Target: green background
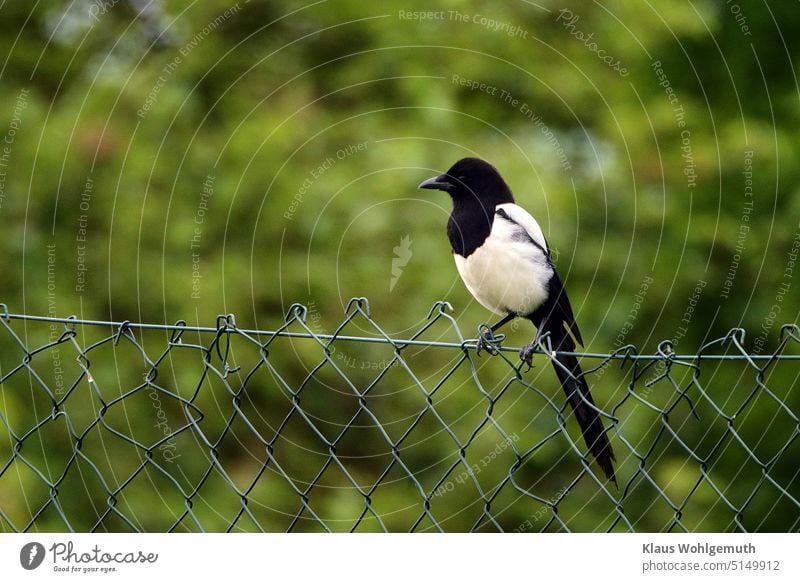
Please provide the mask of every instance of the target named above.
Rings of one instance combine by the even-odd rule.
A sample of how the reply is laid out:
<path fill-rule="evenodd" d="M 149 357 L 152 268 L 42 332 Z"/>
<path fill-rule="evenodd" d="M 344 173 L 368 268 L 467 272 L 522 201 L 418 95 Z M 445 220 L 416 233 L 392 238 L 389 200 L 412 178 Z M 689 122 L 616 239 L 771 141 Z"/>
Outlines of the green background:
<path fill-rule="evenodd" d="M 589 352 L 609 353 L 628 343 L 653 354 L 664 339 L 685 355 L 738 326 L 746 329 L 746 349 L 766 355 L 778 346 L 780 326 L 798 321 L 796 254 L 800 235 L 798 42 L 800 27 L 795 3 L 731 2 L 413 2 L 212 2 L 8 2 L 0 6 L 0 270 L 3 302 L 11 313 L 106 320 L 214 326 L 216 314 L 233 313 L 240 328 L 276 330 L 294 302 L 309 306 L 308 326 L 317 334 L 336 331 L 351 297 L 367 297 L 374 320 L 392 338 L 407 338 L 424 325 L 433 302 L 445 299 L 466 339 L 491 316 L 471 299 L 455 271 L 444 230 L 451 203 L 444 194 L 415 187 L 466 155 L 486 158 L 501 171 L 521 204 L 537 217 L 553 249 Z M 598 405 L 619 419 L 612 435 L 627 518 L 638 530 L 798 529 L 797 366 L 782 360 L 761 377 L 747 363 L 710 364 L 696 385 L 686 367 L 646 388 L 651 371 L 629 392 L 630 371 L 604 367 L 589 378 Z M 584 450 L 571 419 L 561 434 L 550 402 L 561 407 L 563 396 L 544 357 L 524 378 L 543 394 L 512 381 L 486 428 L 486 401 L 464 363 L 431 404 L 443 420 L 419 425 L 402 454 L 427 495 L 459 455 L 442 422 L 469 446 L 466 462 L 474 464 L 514 434 L 523 452 L 545 440 L 498 496 L 502 529 L 626 530 L 606 493 L 583 469 L 566 435 Z M 97 424 L 82 443 L 107 485 L 73 462 L 76 436 L 101 414 L 100 400 L 82 376 L 75 346 L 61 345 L 67 385 L 77 384 L 59 410 L 81 419 L 70 432 L 63 415 L 33 431 L 17 451 L 14 440 L 48 417 L 54 407 L 25 368 L 8 375 L 2 385 L 0 504 L 2 530 L 126 529 L 130 526 L 112 516 L 101 520 L 109 493 L 145 462 L 143 454 Z M 149 465 L 125 488 L 123 512 L 142 530 L 227 530 L 242 504 L 229 485 L 253 486 L 251 504 L 263 529 L 285 531 L 299 508 L 298 496 L 282 477 L 258 479 L 265 446 L 241 426 L 222 442 L 228 480 L 214 470 L 194 499 L 200 525 L 183 517 L 186 496 Z M 366 504 L 344 473 L 373 484 L 391 460 L 390 447 L 363 416 L 338 450 L 349 464 L 327 470 L 308 501 L 331 530 L 381 529 L 374 518 L 357 519 Z M 394 356 L 384 345 L 337 344 L 338 350 L 305 389 L 301 405 L 334 436 L 359 405 L 330 362 L 342 364 L 354 386 L 364 389 Z M 127 396 L 107 417 L 148 446 L 159 439 L 141 353 L 125 342 L 97 347 L 89 360 L 100 391 Z M 460 357 L 459 350 L 405 350 L 417 381 L 395 365 L 372 392 L 375 414 L 394 440 L 426 402 L 420 386 L 430 391 Z M 172 350 L 158 385 L 187 399 L 199 385 L 196 403 L 206 415 L 200 426 L 219 438 L 233 407 L 223 385 L 198 378 L 204 367 L 198 350 Z M 295 416 L 275 445 L 291 479 L 307 485 L 329 457 L 319 437 Z M 292 407 L 281 382 L 263 366 L 246 386 L 247 415 L 266 439 Z M 389 530 L 408 530 L 422 511 L 424 496 L 401 471 L 376 490 L 374 508 Z M 466 531 L 482 518 L 483 503 L 469 482 L 432 499 L 436 518 L 447 531 Z M 268 362 L 294 390 L 324 355 L 309 339 L 274 342 Z M 207 449 L 188 430 L 177 437 L 182 466 L 164 465 L 191 491 L 210 464 Z M 483 388 L 496 395 L 515 374 L 499 357 L 474 360 Z M 476 477 L 486 491 L 503 481 L 516 459 L 507 448 Z M 0 373 L 16 370 L 24 352 L 5 331 L 0 340 Z M 30 349 L 48 342 L 49 324 L 10 323 Z M 161 355 L 168 335 L 151 331 L 138 337 L 151 361 Z M 231 354 L 244 371 L 259 361 L 258 349 L 243 341 Z M 52 348 L 34 358 L 33 370 L 53 387 Z M 161 396 L 173 431 L 187 422 L 177 399 Z M 433 341 L 459 341 L 452 327 L 440 320 L 424 337 Z M 508 331 L 507 346 L 521 346 L 535 331 L 525 322 Z M 370 322 L 358 315 L 342 333 L 377 336 Z M 58 501 L 33 518 L 50 497 L 49 485 L 65 475 Z M 108 334 L 93 328 L 78 338 L 83 348 Z M 699 419 L 675 395 L 687 386 Z M 320 530 L 307 513 L 293 529 Z M 556 500 L 566 526 L 550 519 Z M 258 529 L 243 519 L 233 529 Z"/>

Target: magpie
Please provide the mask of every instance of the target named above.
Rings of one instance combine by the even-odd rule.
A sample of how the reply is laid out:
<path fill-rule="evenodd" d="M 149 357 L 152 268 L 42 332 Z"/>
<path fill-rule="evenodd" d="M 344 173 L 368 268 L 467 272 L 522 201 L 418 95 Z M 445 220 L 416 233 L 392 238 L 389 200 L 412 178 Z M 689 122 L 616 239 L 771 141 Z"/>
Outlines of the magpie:
<path fill-rule="evenodd" d="M 479 303 L 501 318 L 499 322 L 482 331 L 477 343 L 477 355 L 483 350 L 493 351 L 491 343 L 495 331 L 517 317 L 526 318 L 536 326 L 538 332 L 533 342 L 520 350 L 520 357 L 530 368 L 536 346 L 544 334 L 548 333 L 553 350 L 552 358 L 555 371 L 578 421 L 587 446 L 606 476 L 616 484 L 613 464 L 615 457 L 577 358 L 570 353 L 575 351 L 575 339 L 582 347 L 583 341 L 564 287 L 555 268 L 547 242 L 537 221 L 525 210 L 516 204 L 512 192 L 497 170 L 486 161 L 476 158 L 465 158 L 458 161 L 445 173 L 422 182 L 418 188 L 446 191 L 452 199 L 453 209 L 447 224 L 447 232 L 458 272 L 467 288 Z"/>

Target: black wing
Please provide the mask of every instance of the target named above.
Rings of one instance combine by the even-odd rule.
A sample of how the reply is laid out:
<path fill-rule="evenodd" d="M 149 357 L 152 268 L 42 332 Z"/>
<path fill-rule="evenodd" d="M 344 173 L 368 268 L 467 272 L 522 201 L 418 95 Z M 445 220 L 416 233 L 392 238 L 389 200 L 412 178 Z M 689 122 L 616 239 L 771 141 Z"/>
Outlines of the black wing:
<path fill-rule="evenodd" d="M 553 262 L 549 246 L 546 240 L 544 248 L 534 240 L 523 226 L 511 217 L 502 209 L 497 209 L 496 214 L 502 218 L 511 222 L 519 228 L 519 235 L 521 239 L 533 245 L 542 252 L 548 264 L 552 268 L 553 276 L 549 282 L 548 299 L 530 316 L 537 328 L 541 328 L 540 323 L 545 322 L 552 324 L 560 322 L 566 325 L 577 341 L 579 345 L 583 346 L 583 341 L 565 289 Z"/>
<path fill-rule="evenodd" d="M 561 320 L 571 332 L 580 346 L 583 346 L 583 340 L 572 310 L 566 291 L 560 278 L 556 270 L 554 268 L 552 277 L 549 283 L 550 298 L 545 304 L 551 303 L 550 299 L 552 298 L 552 306 L 549 312 L 544 316 L 557 320 Z"/>

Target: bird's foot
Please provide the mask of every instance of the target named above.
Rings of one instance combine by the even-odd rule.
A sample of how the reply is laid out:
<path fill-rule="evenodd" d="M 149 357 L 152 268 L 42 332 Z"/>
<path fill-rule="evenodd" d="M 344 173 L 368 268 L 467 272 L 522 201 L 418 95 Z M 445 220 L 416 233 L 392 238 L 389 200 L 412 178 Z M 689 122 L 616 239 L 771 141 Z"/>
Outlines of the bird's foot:
<path fill-rule="evenodd" d="M 485 351 L 491 355 L 494 355 L 498 353 L 501 342 L 505 339 L 505 335 L 501 334 L 495 337 L 490 327 L 484 325 L 479 328 L 479 336 L 476 345 L 476 355 L 480 356 L 481 352 Z"/>
<path fill-rule="evenodd" d="M 521 348 L 519 355 L 521 360 L 527 365 L 529 371 L 533 366 L 533 356 L 535 352 L 537 343 L 535 342 Z"/>

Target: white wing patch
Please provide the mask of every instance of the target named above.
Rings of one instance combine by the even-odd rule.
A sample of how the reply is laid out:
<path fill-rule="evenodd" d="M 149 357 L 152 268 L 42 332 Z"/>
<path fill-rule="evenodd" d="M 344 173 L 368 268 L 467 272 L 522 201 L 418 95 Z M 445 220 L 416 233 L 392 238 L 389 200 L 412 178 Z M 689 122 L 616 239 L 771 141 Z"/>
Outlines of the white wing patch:
<path fill-rule="evenodd" d="M 541 228 L 536 220 L 524 208 L 512 203 L 497 205 L 496 210 L 503 210 L 508 216 L 512 220 L 517 223 L 527 232 L 530 237 L 540 245 L 543 249 L 548 250 L 547 244 Z"/>
<path fill-rule="evenodd" d="M 458 271 L 472 295 L 485 307 L 499 315 L 513 313 L 524 316 L 529 314 L 542 305 L 548 294 L 548 283 L 553 274 L 553 268 L 546 254 L 547 246 L 541 229 L 533 217 L 522 208 L 511 203 L 496 206 L 509 218 L 497 214 L 494 218 L 491 233 L 480 247 L 466 258 L 459 255 L 454 255 Z"/>

